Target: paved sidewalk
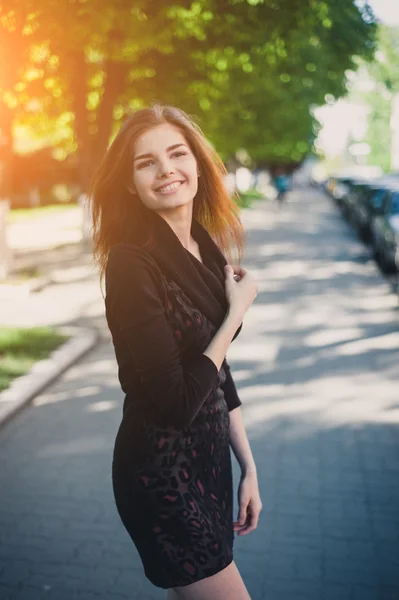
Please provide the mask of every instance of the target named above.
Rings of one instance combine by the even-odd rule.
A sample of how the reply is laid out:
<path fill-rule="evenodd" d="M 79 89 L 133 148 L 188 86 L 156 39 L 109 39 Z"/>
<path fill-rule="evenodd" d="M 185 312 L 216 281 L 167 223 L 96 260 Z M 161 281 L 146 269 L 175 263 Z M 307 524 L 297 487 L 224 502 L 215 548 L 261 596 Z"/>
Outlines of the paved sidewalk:
<path fill-rule="evenodd" d="M 397 600 L 399 596 L 399 376 L 399 340 L 397 299 L 361 244 L 327 198 L 312 190 L 292 193 L 281 211 L 266 201 L 260 201 L 244 214 L 249 246 L 245 263 L 258 278 L 261 289 L 228 356 L 242 400 L 244 418 L 258 469 L 263 508 L 257 531 L 235 541 L 236 561 L 254 600 Z M 121 524 L 113 502 L 110 477 L 112 445 L 121 418 L 122 400 L 112 347 L 106 341 L 0 431 L 0 488 L 0 600 L 92 600 L 129 599 L 154 600 L 167 596 L 144 579 L 139 558 Z M 87 301 L 97 306 L 96 320 L 100 320 L 97 288 L 94 280 L 85 282 Z M 235 463 L 234 473 L 237 486 L 238 470 Z"/>
<path fill-rule="evenodd" d="M 51 246 L 58 246 L 64 244 L 79 243 L 81 240 L 83 215 L 82 208 L 78 205 L 67 205 L 64 207 L 60 206 L 57 210 L 45 210 L 40 215 L 33 213 L 33 216 L 28 216 L 25 218 L 10 222 L 7 231 L 7 236 L 9 245 L 17 254 L 28 249 L 34 252 L 47 249 Z"/>

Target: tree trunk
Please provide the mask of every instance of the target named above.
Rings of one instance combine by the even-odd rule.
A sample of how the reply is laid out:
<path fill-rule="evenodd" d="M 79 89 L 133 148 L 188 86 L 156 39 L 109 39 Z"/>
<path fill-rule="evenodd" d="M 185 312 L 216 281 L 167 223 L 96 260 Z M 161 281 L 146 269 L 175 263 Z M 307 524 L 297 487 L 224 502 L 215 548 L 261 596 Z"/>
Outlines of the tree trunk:
<path fill-rule="evenodd" d="M 90 149 L 89 112 L 86 106 L 88 91 L 88 69 L 83 49 L 69 54 L 70 89 L 72 96 L 73 109 L 75 117 L 75 133 L 78 146 L 78 170 L 79 186 L 82 192 L 86 192 L 90 176 Z"/>
<path fill-rule="evenodd" d="M 11 199 L 13 191 L 13 182 L 14 178 L 13 169 L 13 145 L 12 132 L 13 112 L 8 106 L 0 101 L 0 199 Z"/>
<path fill-rule="evenodd" d="M 126 63 L 107 60 L 105 67 L 106 76 L 105 78 L 104 91 L 98 111 L 97 118 L 97 123 L 98 129 L 92 140 L 92 150 L 91 171 L 93 172 L 102 159 L 108 146 L 112 130 L 113 118 L 113 112 L 118 99 L 124 87 L 129 69 L 129 65 Z"/>
<path fill-rule="evenodd" d="M 114 107 L 126 81 L 129 65 L 121 62 L 107 61 L 105 67 L 106 74 L 105 78 L 104 91 L 98 110 L 96 119 L 97 129 L 96 133 L 91 133 L 90 129 L 89 112 L 86 105 L 88 90 L 88 69 L 83 51 L 76 51 L 69 55 L 70 80 L 71 92 L 73 99 L 73 109 L 75 116 L 75 133 L 78 145 L 78 164 L 79 184 L 81 195 L 86 193 L 93 173 L 103 156 L 107 148 L 112 129 Z"/>
<path fill-rule="evenodd" d="M 8 244 L 7 235 L 7 218 L 9 209 L 11 205 L 11 200 L 13 193 L 13 181 L 14 177 L 13 168 L 13 158 L 12 121 L 13 116 L 12 111 L 5 104 L 0 102 L 0 280 L 8 275 L 11 266 L 12 258 L 12 254 Z"/>
<path fill-rule="evenodd" d="M 0 199 L 0 280 L 7 276 L 11 267 L 12 257 L 11 251 L 8 244 L 7 235 L 7 220 L 10 204 L 8 200 Z"/>

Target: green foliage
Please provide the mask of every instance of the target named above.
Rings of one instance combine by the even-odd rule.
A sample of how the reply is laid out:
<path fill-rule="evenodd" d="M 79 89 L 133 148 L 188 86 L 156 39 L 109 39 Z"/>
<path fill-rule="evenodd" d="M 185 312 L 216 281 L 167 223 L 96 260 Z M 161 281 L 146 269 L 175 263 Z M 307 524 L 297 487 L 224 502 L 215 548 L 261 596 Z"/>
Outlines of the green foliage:
<path fill-rule="evenodd" d="M 12 19 L 17 16 L 21 25 L 13 32 L 31 53 L 18 67 L 18 83 L 8 90 L 19 109 L 18 118 L 29 124 L 33 131 L 46 132 L 70 153 L 78 149 L 82 171 L 90 170 L 103 154 L 109 140 L 127 113 L 156 99 L 179 106 L 194 116 L 225 160 L 234 155 L 238 148 L 245 147 L 255 163 L 300 161 L 311 149 L 315 133 L 309 106 L 323 103 L 326 92 L 337 97 L 344 93 L 344 73 L 347 68 L 354 68 L 353 55 L 371 59 L 375 45 L 375 26 L 368 12 L 345 0 L 156 0 L 41 0 L 10 0 L 7 19 L 0 20 L 3 31 L 9 31 Z M 38 99 L 39 110 L 25 110 L 34 98 Z"/>
<path fill-rule="evenodd" d="M 384 172 L 389 172 L 391 169 L 391 134 L 390 127 L 391 101 L 378 94 L 374 94 L 369 104 L 370 108 L 368 128 L 365 140 L 370 146 L 371 151 L 368 157 L 368 164 L 381 166 Z"/>
<path fill-rule="evenodd" d="M 378 29 L 378 37 L 377 35 L 378 49 L 375 59 L 368 67 L 370 75 L 378 82 L 384 86 L 386 90 L 394 94 L 399 92 L 399 27 L 392 27 L 380 25 Z"/>
<path fill-rule="evenodd" d="M 369 144 L 371 151 L 368 157 L 369 164 L 380 165 L 386 173 L 391 170 L 391 132 L 390 125 L 392 101 L 395 94 L 399 93 L 399 27 L 392 27 L 379 24 L 377 36 L 377 50 L 373 61 L 367 63 L 363 60 L 358 61 L 359 66 L 367 75 L 370 81 L 371 89 L 367 90 L 354 88 L 350 92 L 349 96 L 350 100 L 366 104 L 369 108 L 368 121 L 368 129 L 364 141 Z"/>
<path fill-rule="evenodd" d="M 259 192 L 254 188 L 251 188 L 245 192 L 239 192 L 239 204 L 240 208 L 248 208 L 257 200 L 266 198 L 264 196 L 264 195 Z"/>

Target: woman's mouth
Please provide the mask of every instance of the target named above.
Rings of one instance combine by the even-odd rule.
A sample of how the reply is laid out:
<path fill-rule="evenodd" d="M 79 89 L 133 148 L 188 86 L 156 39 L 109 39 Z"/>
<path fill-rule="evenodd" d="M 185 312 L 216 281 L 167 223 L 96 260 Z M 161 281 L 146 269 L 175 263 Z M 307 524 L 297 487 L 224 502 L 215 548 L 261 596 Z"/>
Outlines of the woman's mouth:
<path fill-rule="evenodd" d="M 179 181 L 171 184 L 167 186 L 163 186 L 163 187 L 156 189 L 157 193 L 166 194 L 171 194 L 175 192 L 184 182 L 185 181 Z"/>

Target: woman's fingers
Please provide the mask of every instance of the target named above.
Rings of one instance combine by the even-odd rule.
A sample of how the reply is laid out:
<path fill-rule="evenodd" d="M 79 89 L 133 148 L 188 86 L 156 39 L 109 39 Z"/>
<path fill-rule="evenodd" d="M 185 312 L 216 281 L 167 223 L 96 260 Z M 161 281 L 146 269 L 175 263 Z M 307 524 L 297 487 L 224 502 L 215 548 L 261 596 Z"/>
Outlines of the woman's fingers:
<path fill-rule="evenodd" d="M 250 505 L 249 515 L 250 513 L 249 525 L 245 531 L 245 533 L 249 533 L 251 531 L 255 530 L 257 527 L 259 519 L 260 509 L 257 507 L 251 507 Z"/>
<path fill-rule="evenodd" d="M 242 276 L 246 274 L 247 272 L 247 270 L 245 268 L 238 265 L 231 264 L 226 264 L 226 268 L 228 266 L 233 270 L 233 274 L 236 274 Z"/>
<path fill-rule="evenodd" d="M 240 518 L 234 525 L 234 530 L 240 535 L 246 535 L 257 528 L 261 507 L 255 504 L 249 504 L 246 508 L 246 517 L 243 523 Z M 241 510 L 240 513 L 241 516 Z"/>
<path fill-rule="evenodd" d="M 249 504 L 247 503 L 242 503 L 240 506 L 239 512 L 238 519 L 234 524 L 235 527 L 239 528 L 244 526 L 246 522 L 248 514 L 248 508 Z"/>
<path fill-rule="evenodd" d="M 236 282 L 240 281 L 240 280 L 247 272 L 247 270 L 242 267 L 238 266 L 230 265 L 233 270 L 233 277 Z"/>
<path fill-rule="evenodd" d="M 244 268 L 240 266 L 235 265 L 231 265 L 233 269 L 234 273 L 240 276 L 244 276 L 247 272 L 248 271 Z"/>

